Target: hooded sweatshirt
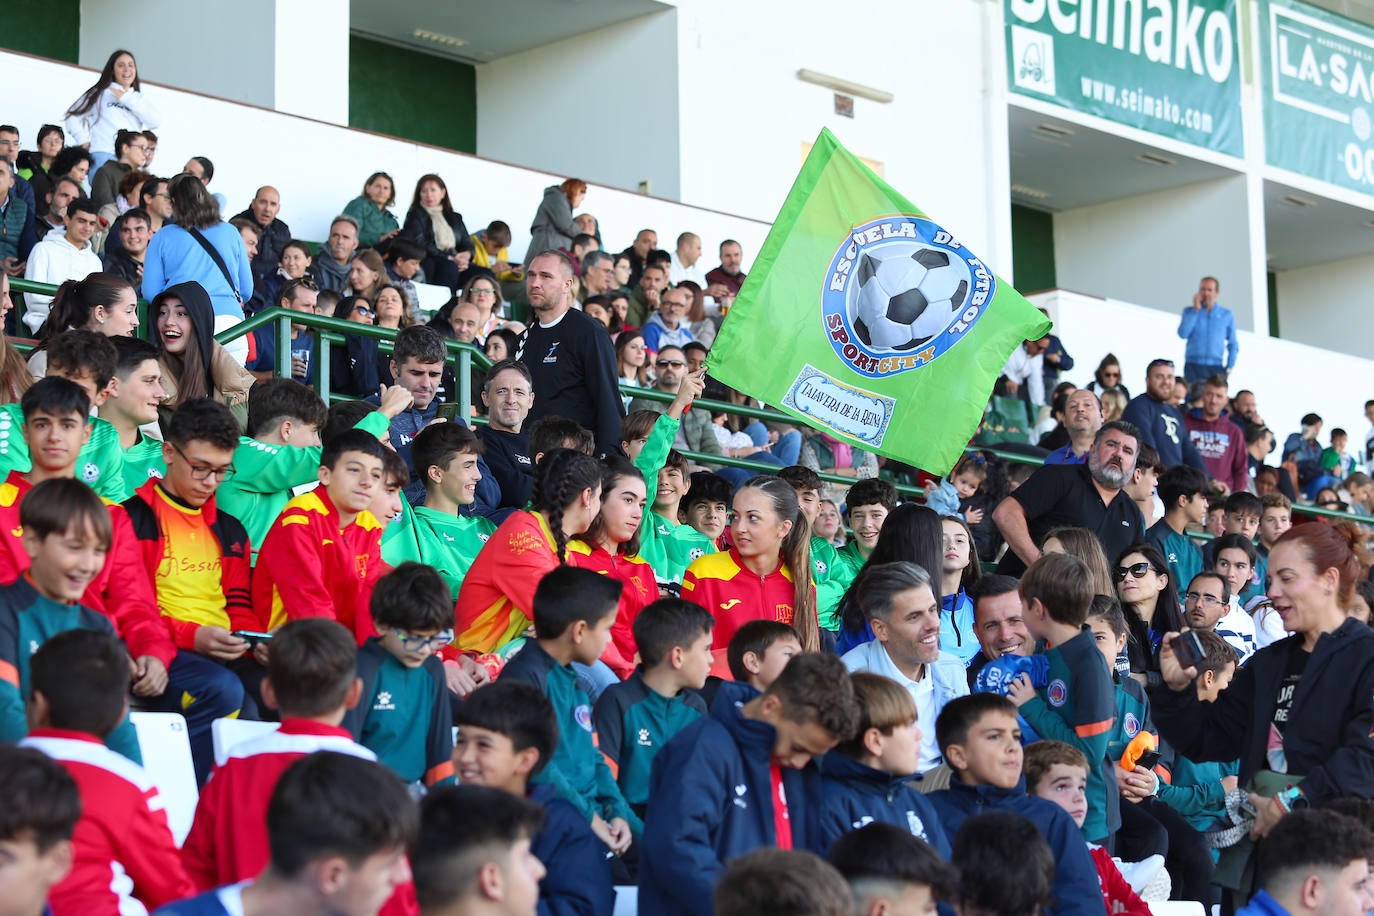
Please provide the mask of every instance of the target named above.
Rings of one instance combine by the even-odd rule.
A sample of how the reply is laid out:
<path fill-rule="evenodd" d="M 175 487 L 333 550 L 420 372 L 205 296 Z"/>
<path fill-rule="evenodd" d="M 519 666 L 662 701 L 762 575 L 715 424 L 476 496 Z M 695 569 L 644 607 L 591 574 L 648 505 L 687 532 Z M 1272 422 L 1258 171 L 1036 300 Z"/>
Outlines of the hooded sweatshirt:
<path fill-rule="evenodd" d="M 1242 429 L 1224 413 L 1214 420 L 1207 420 L 1200 408 L 1193 408 L 1183 419 L 1193 446 L 1201 457 L 1210 476 L 1228 486 L 1231 492 L 1238 492 L 1245 489 L 1249 483 L 1248 456 Z"/>
<path fill-rule="evenodd" d="M 78 249 L 66 238 L 66 228 L 60 226 L 49 230 L 29 254 L 25 276 L 29 280 L 59 285 L 68 279 L 83 278 L 90 273 L 103 271 L 103 267 L 100 259 L 89 242 Z M 49 314 L 53 297 L 34 293 L 25 293 L 26 309 L 23 320 L 31 332 L 37 332 Z"/>
<path fill-rule="evenodd" d="M 205 373 L 205 384 L 210 396 L 230 407 L 241 427 L 246 426 L 248 392 L 254 381 L 253 376 L 239 364 L 214 340 L 215 326 L 215 312 L 210 296 L 200 284 L 193 280 L 167 287 L 152 300 L 149 311 L 154 320 L 162 303 L 169 297 L 178 298 L 188 312 L 194 339 L 189 344 L 197 347 Z M 159 359 L 165 396 L 161 404 L 168 409 L 176 408 L 184 370 L 183 357 L 173 356 L 164 347 Z"/>

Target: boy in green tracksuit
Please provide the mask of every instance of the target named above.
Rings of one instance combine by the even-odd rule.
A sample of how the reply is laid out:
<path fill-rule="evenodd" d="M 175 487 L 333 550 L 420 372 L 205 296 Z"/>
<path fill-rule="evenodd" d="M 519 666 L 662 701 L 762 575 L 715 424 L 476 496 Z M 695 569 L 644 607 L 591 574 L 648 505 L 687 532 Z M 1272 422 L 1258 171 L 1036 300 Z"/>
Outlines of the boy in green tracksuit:
<path fill-rule="evenodd" d="M 716 551 L 716 543 L 691 527 L 679 523 L 679 506 L 688 489 L 686 460 L 672 449 L 683 414 L 703 390 L 705 369 L 685 374 L 676 397 L 663 415 L 647 409 L 631 412 L 622 423 L 622 447 L 648 482 L 657 482 L 656 488 L 650 495 L 650 511 L 645 513 L 640 528 L 640 556 L 650 565 L 661 582 L 680 582 L 688 565 L 698 557 Z"/>
<path fill-rule="evenodd" d="M 539 581 L 532 604 L 536 639 L 526 640 L 524 647 L 506 663 L 499 680 L 532 684 L 544 692 L 553 706 L 559 722 L 559 741 L 546 767 L 533 782 L 549 783 L 557 793 L 576 807 L 608 849 L 619 855 L 628 850 L 633 838 L 642 834 L 642 820 L 631 810 L 597 744 L 589 695 L 579 683 L 571 662 L 589 665 L 597 661 L 609 642 L 622 591 L 621 582 L 589 570 L 560 565 Z"/>
<path fill-rule="evenodd" d="M 425 504 L 403 513 L 401 518 L 386 526 L 382 542 L 382 558 L 392 566 L 408 560 L 431 565 L 442 576 L 456 602 L 464 576 L 477 554 L 496 528 L 490 520 L 479 516 L 467 517 L 459 515 L 460 507 L 474 503 L 476 483 L 482 478 L 477 463 L 483 445 L 471 429 L 459 423 L 442 423 L 425 427 L 411 443 L 411 455 L 416 474 L 426 489 Z"/>
<path fill-rule="evenodd" d="M 233 471 L 222 483 L 216 497 L 219 508 L 240 520 L 248 532 L 256 564 L 257 550 L 297 487 L 317 482 L 321 453 L 320 433 L 328 414 L 320 397 L 303 384 L 289 379 L 274 379 L 255 385 L 249 395 L 247 435 L 242 437 L 233 458 Z M 411 403 L 410 393 L 397 385 L 384 391 L 380 408 L 365 415 L 354 425 L 385 442 L 389 434 L 391 419 Z"/>
<path fill-rule="evenodd" d="M 375 753 L 379 762 L 389 767 L 409 784 L 427 786 L 454 782 L 452 718 L 443 665 L 434 653 L 452 641 L 454 608 L 445 583 L 434 569 L 418 563 L 404 563 L 378 580 L 369 604 L 379 636 L 370 637 L 358 651 L 357 668 L 363 685 L 360 702 L 347 713 L 343 725 L 351 731 L 355 740 Z"/>
<path fill-rule="evenodd" d="M 847 564 L 855 576 L 867 561 L 877 543 L 883 525 L 888 514 L 896 507 L 898 495 L 894 484 L 881 478 L 873 477 L 859 480 L 851 487 L 845 498 L 846 516 L 853 537 L 838 551 L 841 560 Z"/>
<path fill-rule="evenodd" d="M 106 399 L 117 361 L 116 350 L 110 339 L 93 331 L 69 330 L 52 339 L 50 343 L 47 374 L 65 378 L 80 385 L 98 408 Z M 117 430 L 103 418 L 95 417 L 90 420 L 92 434 L 79 452 L 75 467 L 75 477 L 112 502 L 121 502 L 131 495 L 124 478 L 124 453 Z M 0 404 L 0 480 L 14 470 L 24 474 L 32 469 L 31 454 L 22 432 L 23 418 L 20 403 Z"/>
<path fill-rule="evenodd" d="M 1046 686 L 1037 690 L 1026 673 L 1013 680 L 1008 696 L 1040 737 L 1063 741 L 1077 747 L 1090 763 L 1087 785 L 1089 809 L 1082 831 L 1090 841 L 1100 845 L 1121 825 L 1115 769 L 1106 763 L 1108 736 L 1116 717 L 1115 689 L 1108 666 L 1091 630 L 1083 629 L 1093 599 L 1092 576 L 1085 562 L 1069 554 L 1045 554 L 1028 568 L 1019 586 L 1027 629 L 1036 640 L 1043 640 L 1048 648 L 1043 652 L 1050 662 Z M 1115 804 L 1115 818 L 1110 817 Z"/>
<path fill-rule="evenodd" d="M 117 356 L 114 377 L 108 387 L 108 397 L 97 407 L 100 418 L 109 422 L 118 434 L 124 462 L 124 485 L 132 493 L 152 478 L 163 478 L 166 472 L 162 440 L 143 434 L 139 427 L 159 421 L 158 408 L 165 394 L 160 382 L 161 370 L 158 360 L 159 350 L 152 344 L 136 337 L 111 337 Z"/>
<path fill-rule="evenodd" d="M 1152 792 L 1146 789 L 1146 794 L 1153 794 L 1183 817 L 1197 831 L 1207 831 L 1226 810 L 1225 796 L 1227 792 L 1237 787 L 1239 760 L 1223 762 L 1197 762 L 1175 753 L 1172 762 L 1171 780 L 1166 782 L 1157 774 Z M 1201 702 L 1215 702 L 1220 693 L 1228 687 L 1237 668 L 1238 656 L 1234 648 L 1215 632 L 1198 630 L 1197 634 L 1205 654 L 1203 661 L 1196 665 L 1198 672 L 1194 687 Z"/>
<path fill-rule="evenodd" d="M 1158 493 L 1165 506 L 1165 515 L 1147 530 L 1146 539 L 1164 556 L 1176 588 L 1181 590 L 1189 584 L 1194 576 L 1203 571 L 1203 559 L 1201 551 L 1186 533 L 1188 525 L 1199 527 L 1206 521 L 1208 477 L 1202 471 L 1187 465 L 1178 465 L 1168 469 L 1159 479 Z"/>
<path fill-rule="evenodd" d="M 628 804 L 642 818 L 647 807 L 651 765 L 656 752 L 680 729 L 706 712 L 706 705 L 696 692 L 703 688 L 712 666 L 712 633 L 714 618 L 697 604 L 677 598 L 664 598 L 647 605 L 634 620 L 633 631 L 642 664 L 629 678 L 604 690 L 592 713 L 601 752 L 618 767 L 617 782 Z"/>
<path fill-rule="evenodd" d="M 857 574 L 857 569 L 852 568 L 849 563 L 841 560 L 835 547 L 822 537 L 812 535 L 810 539 L 810 553 L 814 583 L 817 591 L 817 611 L 820 628 L 837 634 L 842 626 L 839 611 L 840 600 Z M 810 526 L 814 526 L 816 517 L 820 509 L 822 482 L 815 471 L 800 465 L 783 468 L 777 475 L 796 491 L 800 507 Z"/>

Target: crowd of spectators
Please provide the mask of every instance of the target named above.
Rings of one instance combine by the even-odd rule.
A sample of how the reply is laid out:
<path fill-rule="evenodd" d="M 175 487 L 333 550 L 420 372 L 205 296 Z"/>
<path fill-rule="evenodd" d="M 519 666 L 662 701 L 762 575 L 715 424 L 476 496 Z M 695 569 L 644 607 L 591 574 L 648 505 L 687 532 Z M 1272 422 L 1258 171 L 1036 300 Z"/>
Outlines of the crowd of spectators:
<path fill-rule="evenodd" d="M 605 247 L 582 180 L 550 186 L 535 206 L 525 258 L 512 258 L 510 224 L 497 219 L 471 234 L 439 174 L 421 176 L 402 220 L 391 175 L 374 171 L 316 246 L 292 236 L 281 192 L 266 184 L 227 222 L 204 156 L 165 180 L 154 173 L 156 111 L 141 94 L 133 55 L 116 51 L 94 87 L 23 153 L 15 127 L 0 131 L 0 418 L 0 852 L 0 908 L 13 913 L 607 913 L 634 886 L 641 914 L 974 913 L 1148 914 L 1150 903 L 1174 898 L 1263 914 L 1374 910 L 1374 626 L 1367 531 L 1337 513 L 1374 511 L 1374 429 L 1361 456 L 1312 413 L 1269 465 L 1277 440 L 1248 389 L 1234 392 L 1235 327 L 1210 276 L 1181 318 L 1188 364 L 1153 359 L 1133 399 L 1110 353 L 1078 388 L 1074 360 L 1055 334 L 1024 343 L 1010 358 L 995 398 L 1025 406 L 1034 441 L 985 424 L 975 448 L 939 478 L 796 424 L 748 419 L 730 407 L 755 403 L 709 377 L 713 338 L 746 280 L 740 243 L 726 239 L 710 271 L 697 233 L 680 231 L 670 252 L 646 228 L 620 253 Z M 189 834 L 178 844 L 130 723 L 130 707 L 183 716 L 200 793 Z M 331 346 L 326 404 L 315 329 L 292 323 L 288 377 L 279 377 L 275 329 L 219 345 L 214 335 L 271 306 L 394 331 L 390 352 L 358 332 Z M 215 721 L 274 722 L 275 728 L 216 754 Z M 481 347 L 493 365 L 470 380 L 456 378 L 449 342 Z M 24 294 L 22 323 L 13 322 L 10 276 L 55 284 L 55 295 Z M 446 287 L 449 300 L 428 315 L 416 285 Z M 925 498 L 900 500 L 894 481 L 922 483 Z M 27 361 L 12 342 L 21 327 L 38 342 Z M 1041 467 L 1005 460 L 1006 449 L 1044 459 Z M 455 409 L 470 382 L 474 416 Z M 717 463 L 752 458 L 766 473 Z"/>

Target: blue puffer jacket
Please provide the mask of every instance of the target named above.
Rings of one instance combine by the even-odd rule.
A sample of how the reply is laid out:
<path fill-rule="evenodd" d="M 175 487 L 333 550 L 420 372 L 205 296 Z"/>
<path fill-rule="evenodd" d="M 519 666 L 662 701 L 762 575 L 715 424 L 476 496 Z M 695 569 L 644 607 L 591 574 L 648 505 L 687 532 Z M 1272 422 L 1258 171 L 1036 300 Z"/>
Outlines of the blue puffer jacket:
<path fill-rule="evenodd" d="M 913 776 L 898 776 L 867 766 L 838 751 L 832 751 L 821 761 L 822 795 L 818 829 L 820 846 L 827 850 L 842 835 L 873 822 L 891 823 L 930 843 L 946 861 L 950 854 L 949 844 L 936 811 L 925 795 L 908 785 Z"/>
<path fill-rule="evenodd" d="M 1014 789 L 1001 789 L 988 785 L 972 786 L 962 783 L 956 775 L 949 789 L 926 796 L 936 810 L 947 836 L 951 843 L 964 821 L 970 817 L 990 811 L 1009 811 L 1027 818 L 1037 826 L 1049 845 L 1055 861 L 1055 876 L 1052 888 L 1053 904 L 1049 911 L 1054 916 L 1103 916 L 1104 905 L 1097 872 L 1082 832 L 1066 811 L 1052 802 L 1026 794 L 1024 777 Z"/>
<path fill-rule="evenodd" d="M 689 724 L 665 744 L 653 761 L 641 859 L 639 910 L 657 916 L 711 916 L 713 887 L 730 859 L 776 843 L 770 769 L 777 731 L 768 723 L 744 718 L 739 707 L 759 694 L 745 684 L 723 683 L 708 714 Z M 820 805 L 820 778 L 815 764 L 800 770 L 783 769 L 781 782 L 788 801 L 793 848 L 818 851 L 816 815 Z"/>
<path fill-rule="evenodd" d="M 532 786 L 530 798 L 545 808 L 544 828 L 532 839 L 531 850 L 546 868 L 546 875 L 540 882 L 539 916 L 599 916 L 613 912 L 615 895 L 611 870 L 607 857 L 607 849 L 575 807 L 559 797 L 551 785 Z"/>

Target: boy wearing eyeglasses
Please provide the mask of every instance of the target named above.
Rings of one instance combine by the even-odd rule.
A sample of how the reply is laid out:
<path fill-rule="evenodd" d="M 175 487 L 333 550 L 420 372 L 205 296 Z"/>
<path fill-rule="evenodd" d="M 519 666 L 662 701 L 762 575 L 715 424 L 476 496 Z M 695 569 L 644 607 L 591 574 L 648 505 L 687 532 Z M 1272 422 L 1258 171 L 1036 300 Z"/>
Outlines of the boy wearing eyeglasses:
<path fill-rule="evenodd" d="M 409 784 L 424 787 L 454 782 L 452 717 L 443 664 L 435 652 L 453 640 L 454 607 L 448 586 L 432 566 L 406 561 L 378 580 L 370 601 L 371 616 L 380 635 L 369 638 L 357 652 L 357 672 L 362 681 L 361 702 L 347 713 L 343 724 L 360 744 L 374 752 L 379 760 Z"/>
<path fill-rule="evenodd" d="M 239 714 L 244 702 L 244 686 L 226 666 L 241 659 L 253 646 L 233 632 L 259 629 L 251 606 L 249 585 L 251 548 L 248 535 L 240 520 L 218 509 L 214 498 L 223 479 L 234 470 L 232 462 L 239 437 L 238 425 L 226 405 L 208 398 L 188 400 L 175 410 L 168 424 L 161 454 L 167 470 L 162 478 L 149 479 L 122 505 L 129 518 L 147 578 L 151 580 L 161 620 L 178 651 L 169 671 L 180 690 L 169 691 L 162 705 L 185 714 L 198 776 L 203 783 L 213 763 L 212 721 L 217 718 Z M 183 693 L 195 699 L 183 706 Z"/>

